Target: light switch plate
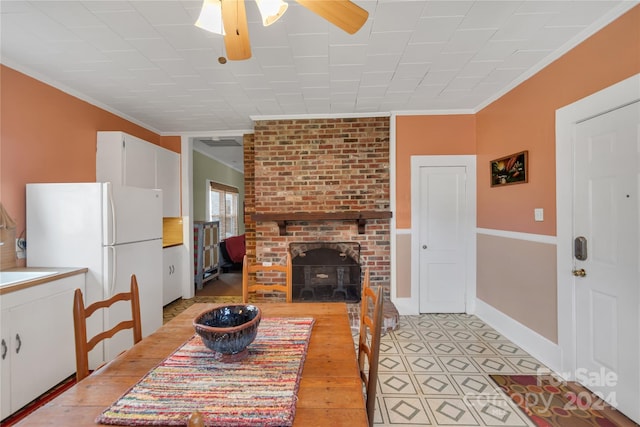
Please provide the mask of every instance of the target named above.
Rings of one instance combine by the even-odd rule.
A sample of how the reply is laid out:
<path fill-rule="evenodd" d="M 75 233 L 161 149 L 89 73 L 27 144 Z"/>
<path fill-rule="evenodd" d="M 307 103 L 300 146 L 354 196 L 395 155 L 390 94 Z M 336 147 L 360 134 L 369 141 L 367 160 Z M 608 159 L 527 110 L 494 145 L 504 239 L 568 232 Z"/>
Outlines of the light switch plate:
<path fill-rule="evenodd" d="M 535 208 L 534 211 L 534 220 L 538 222 L 540 222 L 544 220 L 544 212 L 543 208 Z"/>

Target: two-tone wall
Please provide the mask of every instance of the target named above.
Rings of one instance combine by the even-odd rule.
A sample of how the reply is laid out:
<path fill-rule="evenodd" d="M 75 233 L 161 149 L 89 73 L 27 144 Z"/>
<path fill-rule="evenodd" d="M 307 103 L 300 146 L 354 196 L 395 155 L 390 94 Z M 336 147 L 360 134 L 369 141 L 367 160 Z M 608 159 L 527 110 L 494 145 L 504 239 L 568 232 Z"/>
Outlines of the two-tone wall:
<path fill-rule="evenodd" d="M 555 111 L 560 108 L 640 72 L 640 7 L 636 7 L 576 47 L 534 76 L 477 114 L 477 134 L 478 190 L 477 223 L 479 230 L 477 241 L 478 251 L 477 294 L 479 299 L 554 343 L 558 342 L 557 305 L 556 230 Z M 529 150 L 529 183 L 497 188 L 489 186 L 489 164 L 491 159 L 523 150 Z M 544 222 L 534 221 L 534 208 L 544 208 Z M 504 272 L 500 279 L 496 281 L 496 272 Z M 494 229 L 505 233 L 495 233 Z"/>
<path fill-rule="evenodd" d="M 477 159 L 477 296 L 481 313 L 496 318 L 505 317 L 553 345 L 558 342 L 557 300 L 556 241 L 555 110 L 640 72 L 640 5 L 636 7 L 476 114 L 457 116 L 398 116 L 396 123 L 396 257 L 396 298 L 418 297 L 410 294 L 410 261 L 411 243 L 410 156 L 475 154 Z M 523 150 L 529 150 L 529 183 L 500 187 L 490 187 L 490 161 Z M 544 222 L 534 221 L 534 208 L 543 208 Z"/>
<path fill-rule="evenodd" d="M 395 287 L 396 293 L 394 298 L 417 298 L 417 295 L 411 295 L 411 229 L 412 225 L 411 210 L 411 156 L 461 155 L 473 155 L 476 151 L 475 122 L 475 115 L 464 115 L 400 115 L 395 117 L 396 158 L 395 165 L 396 187 L 396 206 L 394 214 L 396 219 L 395 255 L 396 267 Z"/>

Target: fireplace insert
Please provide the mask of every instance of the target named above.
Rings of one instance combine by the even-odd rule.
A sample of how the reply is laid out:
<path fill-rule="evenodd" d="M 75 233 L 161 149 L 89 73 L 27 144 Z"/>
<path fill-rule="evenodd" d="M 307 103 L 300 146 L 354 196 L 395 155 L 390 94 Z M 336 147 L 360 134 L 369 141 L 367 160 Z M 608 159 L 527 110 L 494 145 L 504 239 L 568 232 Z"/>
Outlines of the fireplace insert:
<path fill-rule="evenodd" d="M 360 302 L 361 293 L 360 244 L 355 242 L 291 242 L 289 247 L 292 258 L 292 273 L 293 301 L 333 301 Z"/>

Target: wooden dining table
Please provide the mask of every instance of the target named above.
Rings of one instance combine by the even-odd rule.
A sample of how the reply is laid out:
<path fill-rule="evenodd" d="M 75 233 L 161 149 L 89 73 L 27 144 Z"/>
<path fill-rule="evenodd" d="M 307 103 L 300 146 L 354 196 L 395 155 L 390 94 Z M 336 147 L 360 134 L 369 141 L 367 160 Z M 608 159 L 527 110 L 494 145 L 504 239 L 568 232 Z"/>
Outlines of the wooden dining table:
<path fill-rule="evenodd" d="M 313 317 L 315 320 L 301 377 L 293 426 L 366 427 L 368 423 L 356 356 L 346 304 L 342 303 L 315 303 L 272 303 L 256 304 L 261 308 L 263 317 Z M 211 303 L 195 303 L 124 353 L 102 367 L 56 398 L 27 417 L 17 425 L 26 426 L 55 425 L 60 426 L 95 426 L 97 416 L 140 380 L 146 374 L 169 356 L 194 334 L 193 319 L 201 312 L 219 305 Z"/>

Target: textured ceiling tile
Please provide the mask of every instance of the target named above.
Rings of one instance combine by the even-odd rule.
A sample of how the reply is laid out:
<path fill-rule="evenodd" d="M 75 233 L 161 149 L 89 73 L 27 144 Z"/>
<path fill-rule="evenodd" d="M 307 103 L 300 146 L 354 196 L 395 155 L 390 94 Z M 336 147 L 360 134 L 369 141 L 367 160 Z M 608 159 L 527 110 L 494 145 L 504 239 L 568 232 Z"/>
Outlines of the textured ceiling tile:
<path fill-rule="evenodd" d="M 474 110 L 533 73 L 636 3 L 616 0 L 542 1 L 353 0 L 370 13 L 362 28 L 352 36 L 292 0 L 284 16 L 270 27 L 263 27 L 254 1 L 245 2 L 253 57 L 245 61 L 218 62 L 226 53 L 223 37 L 193 26 L 200 12 L 202 0 L 62 1 L 2 1 L 0 51 L 3 62 L 19 70 L 42 76 L 46 81 L 159 132 L 173 132 L 251 129 L 251 115 L 308 114 L 444 109 Z"/>
<path fill-rule="evenodd" d="M 365 63 L 367 45 L 335 45 L 330 47 L 329 51 L 330 65 L 361 65 Z"/>

